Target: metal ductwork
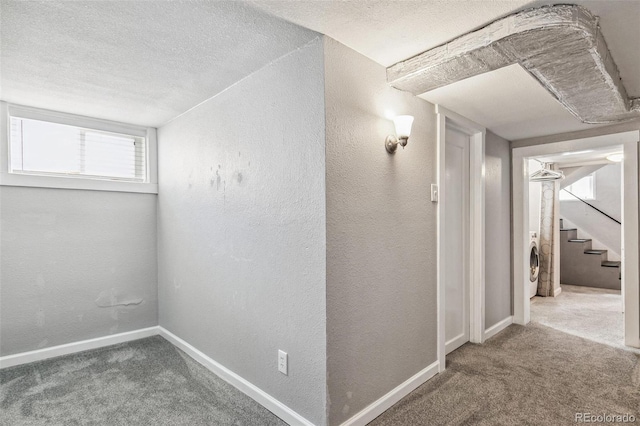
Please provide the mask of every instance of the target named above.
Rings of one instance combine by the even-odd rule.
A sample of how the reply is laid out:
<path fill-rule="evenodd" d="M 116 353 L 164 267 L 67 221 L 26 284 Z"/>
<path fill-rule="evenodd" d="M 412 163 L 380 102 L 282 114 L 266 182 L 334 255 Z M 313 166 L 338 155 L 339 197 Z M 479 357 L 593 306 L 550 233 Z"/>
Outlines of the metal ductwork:
<path fill-rule="evenodd" d="M 566 109 L 583 122 L 592 124 L 611 123 L 640 118 L 640 98 L 630 99 L 623 85 L 616 65 L 611 56 L 598 25 L 598 19 L 585 8 L 575 5 L 557 5 L 525 10 L 495 21 L 485 27 L 457 38 L 447 43 L 387 68 L 387 78 L 390 85 L 417 95 L 483 73 L 518 63 L 542 84 Z"/>

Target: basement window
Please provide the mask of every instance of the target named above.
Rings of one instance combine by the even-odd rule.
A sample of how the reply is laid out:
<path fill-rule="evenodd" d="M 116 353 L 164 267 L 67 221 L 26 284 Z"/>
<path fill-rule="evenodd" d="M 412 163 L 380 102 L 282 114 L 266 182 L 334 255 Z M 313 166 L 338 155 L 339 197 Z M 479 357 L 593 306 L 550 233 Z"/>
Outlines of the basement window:
<path fill-rule="evenodd" d="M 0 183 L 4 185 L 103 190 L 131 192 L 157 192 L 155 173 L 155 129 L 150 129 L 95 119 L 5 104 L 6 112 L 2 114 L 8 130 L 3 132 L 3 138 L 7 139 L 3 150 L 7 153 L 7 165 L 3 164 Z"/>
<path fill-rule="evenodd" d="M 558 199 L 568 201 L 577 200 L 576 196 L 584 200 L 595 200 L 595 174 L 590 174 L 577 181 L 560 191 Z"/>

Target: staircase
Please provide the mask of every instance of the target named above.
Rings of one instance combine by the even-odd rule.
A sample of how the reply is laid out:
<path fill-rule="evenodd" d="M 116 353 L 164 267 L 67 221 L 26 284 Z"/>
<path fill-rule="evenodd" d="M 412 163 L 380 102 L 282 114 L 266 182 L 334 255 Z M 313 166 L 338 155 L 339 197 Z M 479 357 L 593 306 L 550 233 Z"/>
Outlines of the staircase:
<path fill-rule="evenodd" d="M 571 229 L 560 229 L 560 282 L 563 284 L 621 290 L 620 276 L 621 270 L 621 262 L 608 260 L 608 250 L 592 249 L 592 239 L 578 239 L 576 228 Z"/>

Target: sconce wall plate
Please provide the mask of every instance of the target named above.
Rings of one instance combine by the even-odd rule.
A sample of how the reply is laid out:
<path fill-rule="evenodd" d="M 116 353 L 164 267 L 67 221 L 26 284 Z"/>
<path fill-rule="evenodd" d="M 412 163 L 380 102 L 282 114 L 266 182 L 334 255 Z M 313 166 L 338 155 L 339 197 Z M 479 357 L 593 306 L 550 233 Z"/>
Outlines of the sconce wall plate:
<path fill-rule="evenodd" d="M 398 145 L 402 146 L 403 148 L 407 145 L 408 139 L 409 138 L 397 138 L 396 136 L 392 135 L 388 135 L 385 140 L 385 147 L 388 153 L 393 154 L 397 149 Z"/>

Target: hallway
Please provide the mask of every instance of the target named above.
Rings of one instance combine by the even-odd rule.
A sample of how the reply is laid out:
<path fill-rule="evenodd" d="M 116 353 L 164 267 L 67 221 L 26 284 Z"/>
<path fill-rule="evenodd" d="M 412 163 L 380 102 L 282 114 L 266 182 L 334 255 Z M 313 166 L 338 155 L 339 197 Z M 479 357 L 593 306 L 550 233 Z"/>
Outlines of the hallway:
<path fill-rule="evenodd" d="M 639 416 L 640 398 L 640 357 L 635 354 L 571 335 L 537 323 L 532 323 L 525 327 L 514 324 L 482 345 L 468 343 L 447 357 L 447 369 L 417 389 L 372 422 L 372 426 L 420 425 L 509 425 L 520 424 L 543 425 L 574 425 L 577 413 Z"/>

